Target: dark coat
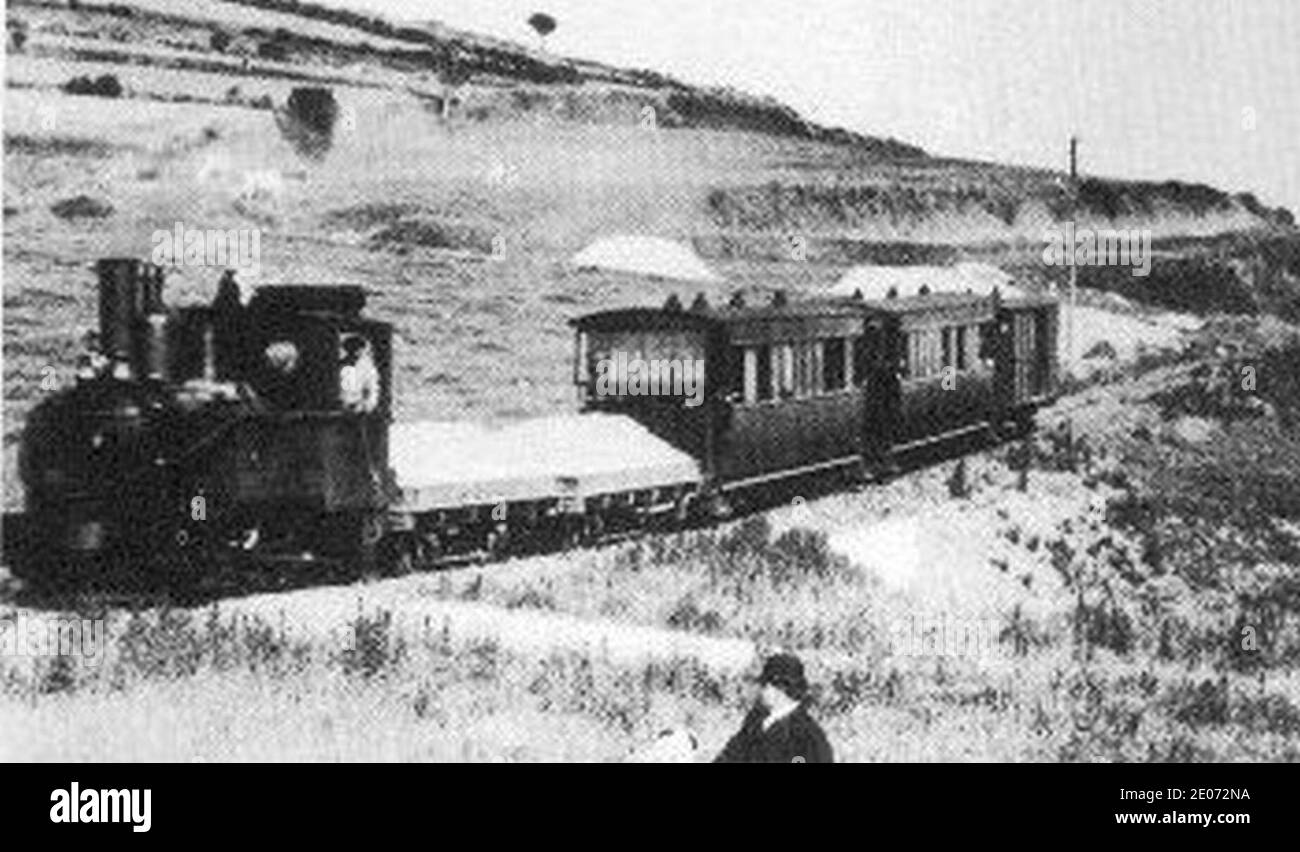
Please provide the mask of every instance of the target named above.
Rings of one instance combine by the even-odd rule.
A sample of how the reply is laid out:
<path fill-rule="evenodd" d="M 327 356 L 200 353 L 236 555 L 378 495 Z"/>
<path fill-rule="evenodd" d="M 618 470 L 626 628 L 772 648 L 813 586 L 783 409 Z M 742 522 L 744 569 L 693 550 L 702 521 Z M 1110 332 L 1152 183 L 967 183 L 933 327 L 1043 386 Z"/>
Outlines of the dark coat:
<path fill-rule="evenodd" d="M 832 763 L 834 755 L 823 731 L 802 706 L 764 731 L 762 724 L 768 711 L 756 705 L 747 715 L 740 730 L 717 757 L 714 763 Z"/>

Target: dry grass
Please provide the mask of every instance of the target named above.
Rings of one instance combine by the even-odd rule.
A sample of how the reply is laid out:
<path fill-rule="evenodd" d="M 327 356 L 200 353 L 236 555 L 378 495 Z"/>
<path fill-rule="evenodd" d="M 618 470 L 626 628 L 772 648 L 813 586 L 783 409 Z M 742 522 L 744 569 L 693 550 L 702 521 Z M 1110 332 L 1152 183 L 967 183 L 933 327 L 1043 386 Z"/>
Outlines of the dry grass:
<path fill-rule="evenodd" d="M 457 637 L 436 623 L 399 627 L 392 610 L 361 605 L 332 635 L 305 635 L 280 619 L 251 616 L 236 601 L 202 610 L 109 615 L 109 650 L 94 668 L 67 658 L 4 659 L 0 705 L 10 759 L 305 760 L 619 760 L 668 727 L 694 730 L 707 759 L 735 728 L 752 688 L 739 671 L 712 669 L 693 658 L 627 663 L 593 652 L 519 653 L 493 642 Z M 1141 646 L 1120 654 L 1095 641 L 1078 644 L 1071 619 L 1006 659 L 901 655 L 880 640 L 888 628 L 879 588 L 827 551 L 818 533 L 789 531 L 774 542 L 762 521 L 749 521 L 733 529 L 560 558 L 554 571 L 528 573 L 522 562 L 477 577 L 461 573 L 432 581 L 444 596 L 500 600 L 506 607 L 538 607 L 752 638 L 765 646 L 795 647 L 809 663 L 816 710 L 843 760 L 1139 760 L 1300 760 L 1300 719 L 1295 672 L 1275 662 L 1267 672 L 1236 672 L 1208 657 L 1171 659 Z"/>

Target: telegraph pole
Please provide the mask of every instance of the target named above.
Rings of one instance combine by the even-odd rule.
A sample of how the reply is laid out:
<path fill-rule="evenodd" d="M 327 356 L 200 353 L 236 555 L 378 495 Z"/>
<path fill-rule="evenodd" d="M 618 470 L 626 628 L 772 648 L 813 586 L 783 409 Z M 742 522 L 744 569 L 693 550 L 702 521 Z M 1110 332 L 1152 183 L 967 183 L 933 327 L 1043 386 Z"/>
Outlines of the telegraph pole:
<path fill-rule="evenodd" d="M 1077 267 L 1074 255 L 1074 246 L 1066 246 L 1065 250 L 1071 253 L 1069 268 L 1069 313 L 1067 321 L 1067 364 L 1071 365 L 1075 359 L 1075 330 L 1077 299 Z M 1077 159 L 1078 137 L 1071 135 L 1069 142 L 1069 188 L 1071 200 L 1071 215 L 1076 229 L 1078 225 L 1078 186 Z"/>
<path fill-rule="evenodd" d="M 1075 364 L 1077 298 L 1077 258 L 1074 254 L 1075 246 L 1067 246 L 1066 250 L 1071 252 L 1070 274 L 1069 313 L 1067 324 L 1067 370 Z M 1077 157 L 1078 138 L 1072 134 L 1069 145 L 1069 164 L 1070 176 L 1071 214 L 1076 230 L 1079 224 Z M 1070 469 L 1077 470 L 1077 462 L 1073 416 L 1072 412 L 1067 417 Z"/>

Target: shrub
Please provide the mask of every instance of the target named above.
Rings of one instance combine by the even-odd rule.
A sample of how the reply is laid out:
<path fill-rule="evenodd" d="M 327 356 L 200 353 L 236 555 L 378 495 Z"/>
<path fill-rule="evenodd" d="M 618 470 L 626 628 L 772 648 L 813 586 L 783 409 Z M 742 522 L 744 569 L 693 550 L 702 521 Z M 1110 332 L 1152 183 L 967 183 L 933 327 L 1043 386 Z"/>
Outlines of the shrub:
<path fill-rule="evenodd" d="M 1117 352 L 1113 345 L 1109 341 L 1103 340 L 1097 343 L 1088 350 L 1083 356 L 1084 359 L 1105 359 L 1114 360 L 1118 357 Z"/>
<path fill-rule="evenodd" d="M 116 98 L 120 97 L 124 91 L 122 86 L 115 75 L 105 74 L 93 80 L 86 76 L 79 76 L 73 78 L 63 85 L 62 90 L 69 94 Z"/>
<path fill-rule="evenodd" d="M 288 115 L 309 129 L 322 134 L 332 134 L 339 110 L 337 102 L 331 90 L 325 87 L 295 87 L 291 92 L 286 104 Z"/>
<path fill-rule="evenodd" d="M 256 53 L 259 58 L 280 62 L 287 61 L 288 57 L 288 52 L 286 48 L 283 44 L 272 41 L 260 42 L 257 46 Z"/>
<path fill-rule="evenodd" d="M 371 678 L 384 672 L 402 661 L 406 654 L 406 645 L 402 637 L 392 637 L 392 612 L 384 609 L 371 617 L 360 612 L 349 626 L 353 642 L 352 647 L 344 650 L 341 660 L 344 673 L 357 674 L 365 678 Z"/>
<path fill-rule="evenodd" d="M 296 87 L 291 92 L 283 111 L 277 114 L 277 127 L 299 154 L 312 159 L 322 159 L 332 146 L 333 134 L 339 108 L 332 91 L 326 87 Z"/>
<path fill-rule="evenodd" d="M 62 219 L 93 218 L 104 218 L 110 216 L 113 212 L 112 204 L 83 195 L 79 195 L 74 197 L 57 202 L 49 208 L 53 214 Z"/>
<path fill-rule="evenodd" d="M 26 26 L 22 20 L 8 20 L 8 32 L 10 48 L 15 53 L 22 51 L 28 37 Z"/>

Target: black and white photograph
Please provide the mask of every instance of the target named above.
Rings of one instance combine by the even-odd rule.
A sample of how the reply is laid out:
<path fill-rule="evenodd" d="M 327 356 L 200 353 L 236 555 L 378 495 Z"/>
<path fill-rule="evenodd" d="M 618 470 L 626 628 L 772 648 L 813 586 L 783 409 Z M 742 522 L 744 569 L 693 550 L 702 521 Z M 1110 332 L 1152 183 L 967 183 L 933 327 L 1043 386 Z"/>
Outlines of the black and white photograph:
<path fill-rule="evenodd" d="M 6 0 L 3 120 L 3 553 L 0 557 L 0 761 L 73 766 L 211 764 L 815 763 L 902 764 L 1271 764 L 1300 762 L 1300 3 L 1273 0 Z M 1158 787 L 1114 771 L 1095 821 L 1202 823 L 1223 839 L 1249 817 L 1264 787 L 1231 781 Z M 113 791 L 69 773 L 36 816 L 50 823 L 122 822 L 147 833 L 161 790 Z"/>

